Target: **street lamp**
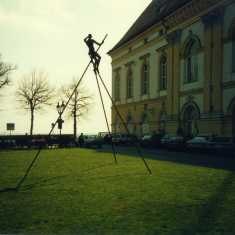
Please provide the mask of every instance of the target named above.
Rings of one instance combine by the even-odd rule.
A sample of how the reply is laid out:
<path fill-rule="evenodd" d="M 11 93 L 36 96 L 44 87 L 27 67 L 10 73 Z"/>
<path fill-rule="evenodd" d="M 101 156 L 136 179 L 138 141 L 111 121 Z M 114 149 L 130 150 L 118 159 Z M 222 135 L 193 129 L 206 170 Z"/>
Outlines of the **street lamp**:
<path fill-rule="evenodd" d="M 62 126 L 64 122 L 64 121 L 61 117 L 64 110 L 65 106 L 64 102 L 62 101 L 61 105 L 58 101 L 56 108 L 59 115 L 59 117 L 57 121 L 58 125 L 58 129 L 60 130 L 60 137 L 61 135 Z"/>

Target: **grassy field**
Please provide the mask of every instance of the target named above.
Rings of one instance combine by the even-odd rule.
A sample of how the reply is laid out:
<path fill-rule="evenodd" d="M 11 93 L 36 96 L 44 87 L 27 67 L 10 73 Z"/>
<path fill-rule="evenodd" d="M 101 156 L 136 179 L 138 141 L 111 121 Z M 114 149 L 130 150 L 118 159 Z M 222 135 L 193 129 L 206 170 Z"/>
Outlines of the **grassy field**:
<path fill-rule="evenodd" d="M 231 158 L 216 158 L 204 156 L 190 156 L 186 154 L 167 153 L 147 154 L 147 160 L 153 172 L 151 176 L 147 173 L 142 162 L 131 153 L 122 152 L 118 156 L 118 165 L 114 164 L 112 156 L 108 151 L 102 151 L 79 149 L 63 149 L 59 150 L 44 150 L 29 176 L 22 186 L 19 192 L 0 192 L 0 234 L 14 234 L 19 233 L 26 234 L 197 234 L 235 234 L 235 160 Z M 23 175 L 36 151 L 0 151 L 0 188 L 13 187 Z"/>

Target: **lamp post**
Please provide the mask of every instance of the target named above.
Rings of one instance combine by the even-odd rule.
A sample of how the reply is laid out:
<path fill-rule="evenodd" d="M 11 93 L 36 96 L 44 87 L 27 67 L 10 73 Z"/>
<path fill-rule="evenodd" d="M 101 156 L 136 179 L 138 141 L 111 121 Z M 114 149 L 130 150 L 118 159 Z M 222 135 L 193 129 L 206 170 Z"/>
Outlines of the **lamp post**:
<path fill-rule="evenodd" d="M 58 101 L 56 108 L 59 115 L 59 117 L 57 121 L 58 125 L 58 129 L 60 130 L 60 137 L 61 135 L 62 126 L 64 122 L 64 121 L 61 117 L 64 109 L 65 107 L 65 105 L 63 101 L 62 101 L 61 105 Z"/>

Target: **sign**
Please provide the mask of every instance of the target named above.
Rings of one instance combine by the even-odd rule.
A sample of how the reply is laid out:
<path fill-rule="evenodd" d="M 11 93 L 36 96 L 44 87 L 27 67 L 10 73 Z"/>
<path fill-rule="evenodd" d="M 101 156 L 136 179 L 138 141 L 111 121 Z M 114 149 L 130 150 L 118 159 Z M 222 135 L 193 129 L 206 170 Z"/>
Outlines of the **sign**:
<path fill-rule="evenodd" d="M 15 123 L 7 123 L 6 125 L 7 131 L 14 131 L 15 129 Z"/>

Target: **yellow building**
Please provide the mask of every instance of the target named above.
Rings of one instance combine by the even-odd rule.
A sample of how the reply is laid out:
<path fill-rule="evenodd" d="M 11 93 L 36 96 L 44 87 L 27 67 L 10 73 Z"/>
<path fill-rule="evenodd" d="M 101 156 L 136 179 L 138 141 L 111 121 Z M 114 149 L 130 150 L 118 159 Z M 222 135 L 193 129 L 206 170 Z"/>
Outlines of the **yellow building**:
<path fill-rule="evenodd" d="M 153 0 L 124 36 L 109 53 L 112 59 L 112 95 L 118 108 L 130 131 L 140 136 L 146 134 L 154 132 L 176 133 L 180 132 L 187 136 L 204 135 L 235 136 L 235 0 Z M 124 128 L 113 107 L 112 112 L 112 132 L 125 132 Z"/>

